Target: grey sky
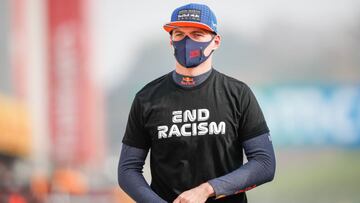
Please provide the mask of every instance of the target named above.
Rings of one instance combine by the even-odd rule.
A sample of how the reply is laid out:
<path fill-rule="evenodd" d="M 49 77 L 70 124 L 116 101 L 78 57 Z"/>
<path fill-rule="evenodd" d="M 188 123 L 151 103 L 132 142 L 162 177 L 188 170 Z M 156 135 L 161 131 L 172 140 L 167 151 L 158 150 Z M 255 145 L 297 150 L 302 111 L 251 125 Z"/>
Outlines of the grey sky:
<path fill-rule="evenodd" d="M 99 56 L 100 63 L 102 67 L 99 71 L 98 77 L 105 81 L 105 85 L 109 87 L 116 81 L 126 76 L 129 65 L 133 60 L 137 60 L 136 53 L 142 48 L 142 44 L 148 40 L 157 39 L 163 40 L 164 44 L 168 44 L 168 34 L 162 30 L 162 25 L 169 20 L 173 9 L 191 1 L 162 1 L 158 0 L 150 1 L 141 1 L 137 0 L 129 1 L 108 0 L 102 1 L 97 1 L 93 0 L 92 7 L 93 28 L 96 38 L 96 52 Z M 276 22 L 284 22 L 300 26 L 310 27 L 325 34 L 337 28 L 352 26 L 359 21 L 360 1 L 352 0 L 278 0 L 266 1 L 268 0 L 256 0 L 226 1 L 193 1 L 207 4 L 212 8 L 218 19 L 220 35 L 222 30 L 233 30 L 249 38 L 255 38 L 270 24 Z M 171 51 L 170 45 L 168 50 Z"/>

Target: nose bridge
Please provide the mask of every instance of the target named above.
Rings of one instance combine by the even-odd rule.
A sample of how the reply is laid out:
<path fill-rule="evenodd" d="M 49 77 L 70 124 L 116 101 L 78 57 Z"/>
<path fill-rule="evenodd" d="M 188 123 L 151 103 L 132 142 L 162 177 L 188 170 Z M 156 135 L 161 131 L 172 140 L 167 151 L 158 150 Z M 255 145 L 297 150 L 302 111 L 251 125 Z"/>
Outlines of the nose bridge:
<path fill-rule="evenodd" d="M 191 39 L 193 40 L 191 37 L 186 34 L 184 34 L 184 35 L 181 39 L 175 40 L 172 39 L 173 43 L 175 43 L 183 41 L 185 45 L 186 43 L 187 45 L 187 41 Z"/>
<path fill-rule="evenodd" d="M 191 32 L 189 33 L 188 33 L 184 36 L 187 37 L 189 39 L 194 40 L 192 41 L 198 42 L 199 40 L 193 37 Z"/>
<path fill-rule="evenodd" d="M 186 40 L 187 41 L 189 39 L 193 39 L 191 37 L 191 33 L 184 33 L 184 37 L 180 40 Z"/>
<path fill-rule="evenodd" d="M 176 40 L 175 40 L 172 38 L 171 37 L 172 41 L 182 41 L 186 39 L 186 38 L 189 39 L 193 40 L 194 41 L 200 41 L 196 39 L 192 36 L 192 32 L 190 31 L 186 32 L 186 31 L 183 32 L 183 36 L 180 40 L 179 38 Z"/>

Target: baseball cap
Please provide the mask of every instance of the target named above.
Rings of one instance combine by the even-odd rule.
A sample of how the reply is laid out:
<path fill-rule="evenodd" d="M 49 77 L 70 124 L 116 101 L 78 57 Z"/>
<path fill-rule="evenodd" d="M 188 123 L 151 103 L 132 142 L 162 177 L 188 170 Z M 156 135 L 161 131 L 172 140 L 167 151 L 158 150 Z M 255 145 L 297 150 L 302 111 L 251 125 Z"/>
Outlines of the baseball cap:
<path fill-rule="evenodd" d="M 196 27 L 211 31 L 217 33 L 217 21 L 215 15 L 207 5 L 194 3 L 190 3 L 190 4 L 185 5 L 175 9 L 172 14 L 171 17 L 171 21 L 165 24 L 163 27 L 167 32 L 171 32 L 174 29 L 178 27 Z"/>

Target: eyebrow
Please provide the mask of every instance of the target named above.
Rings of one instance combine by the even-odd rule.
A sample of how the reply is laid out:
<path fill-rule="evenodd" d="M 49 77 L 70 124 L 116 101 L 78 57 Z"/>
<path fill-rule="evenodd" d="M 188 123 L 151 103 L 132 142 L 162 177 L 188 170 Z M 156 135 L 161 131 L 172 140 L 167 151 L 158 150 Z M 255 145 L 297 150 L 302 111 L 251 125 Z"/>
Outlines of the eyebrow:
<path fill-rule="evenodd" d="M 196 30 L 191 32 L 192 33 L 197 33 L 206 34 L 206 32 L 202 30 Z"/>
<path fill-rule="evenodd" d="M 179 30 L 175 30 L 172 32 L 176 33 L 180 33 L 182 34 L 185 33 Z"/>
<path fill-rule="evenodd" d="M 202 30 L 195 30 L 190 33 L 197 33 L 206 34 L 206 32 Z M 185 33 L 179 30 L 174 30 L 173 33 L 178 33 L 183 34 Z"/>

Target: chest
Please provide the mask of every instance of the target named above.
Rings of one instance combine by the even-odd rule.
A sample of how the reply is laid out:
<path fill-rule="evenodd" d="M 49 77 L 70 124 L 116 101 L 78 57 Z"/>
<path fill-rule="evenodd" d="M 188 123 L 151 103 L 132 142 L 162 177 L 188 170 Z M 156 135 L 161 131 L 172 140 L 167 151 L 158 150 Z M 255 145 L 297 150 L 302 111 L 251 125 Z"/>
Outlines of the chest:
<path fill-rule="evenodd" d="M 236 105 L 231 98 L 219 92 L 206 92 L 206 94 L 188 94 L 184 95 L 180 94 L 170 94 L 157 99 L 153 102 L 148 104 L 148 110 L 145 119 L 145 127 L 154 145 L 161 143 L 174 143 L 178 146 L 181 146 L 181 143 L 196 142 L 205 142 L 215 140 L 222 142 L 236 139 L 238 135 L 237 132 L 238 127 L 239 115 Z"/>

